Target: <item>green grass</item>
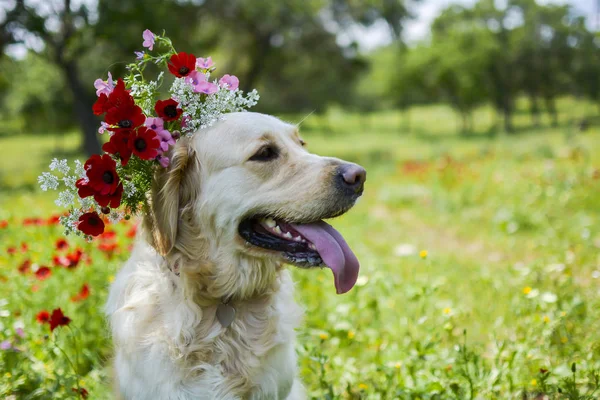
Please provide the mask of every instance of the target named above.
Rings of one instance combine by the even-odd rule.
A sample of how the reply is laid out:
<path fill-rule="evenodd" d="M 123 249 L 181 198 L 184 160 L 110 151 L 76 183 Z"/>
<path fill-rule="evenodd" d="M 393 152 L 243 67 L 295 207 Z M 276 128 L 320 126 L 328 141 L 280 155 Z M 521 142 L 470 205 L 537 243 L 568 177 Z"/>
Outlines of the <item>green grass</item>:
<path fill-rule="evenodd" d="M 600 205 L 600 129 L 595 126 L 580 134 L 574 122 L 595 108 L 567 99 L 560 102 L 560 126 L 528 128 L 529 118 L 524 112 L 515 116 L 516 135 L 490 134 L 488 127 L 494 116 L 487 108 L 476 112 L 474 134 L 456 135 L 456 117 L 444 106 L 419 107 L 410 111 L 410 132 L 406 128 L 406 113 L 384 112 L 367 116 L 333 111 L 324 116 L 310 116 L 301 127 L 312 151 L 361 163 L 369 170 L 365 195 L 350 213 L 334 221 L 362 262 L 359 283 L 348 295 L 336 296 L 330 271 L 294 270 L 298 301 L 306 307 L 306 317 L 298 338 L 302 377 L 313 398 L 374 399 L 487 399 L 532 398 L 545 392 L 550 398 L 591 399 L 599 397 L 600 363 Z M 0 176 L 0 220 L 8 220 L 8 227 L 0 230 L 0 341 L 9 340 L 21 351 L 0 351 L 0 398 L 13 394 L 18 398 L 69 398 L 78 382 L 96 399 L 108 398 L 110 342 L 101 312 L 108 284 L 128 253 L 127 225 L 116 226 L 118 247 L 113 253 L 100 250 L 99 245 L 69 238 L 71 249 L 81 247 L 89 260 L 72 269 L 52 267 L 52 276 L 44 282 L 16 270 L 25 259 L 31 259 L 34 271 L 37 265 L 51 265 L 55 240 L 61 236 L 59 226 L 22 226 L 23 217 L 48 216 L 56 211 L 49 196 L 34 190 L 35 178 L 52 155 L 56 137 L 24 136 L 0 139 L 5 155 Z M 69 328 L 59 328 L 54 334 L 34 320 L 37 311 L 61 307 L 73 320 Z M 90 298 L 80 302 L 69 301 L 85 282 L 92 288 Z M 75 156 L 76 135 L 66 135 L 62 153 Z M 6 248 L 28 243 L 27 251 L 8 256 Z M 25 338 L 16 338 L 14 326 L 24 326 Z M 56 345 L 63 349 L 73 362 L 76 372 Z"/>

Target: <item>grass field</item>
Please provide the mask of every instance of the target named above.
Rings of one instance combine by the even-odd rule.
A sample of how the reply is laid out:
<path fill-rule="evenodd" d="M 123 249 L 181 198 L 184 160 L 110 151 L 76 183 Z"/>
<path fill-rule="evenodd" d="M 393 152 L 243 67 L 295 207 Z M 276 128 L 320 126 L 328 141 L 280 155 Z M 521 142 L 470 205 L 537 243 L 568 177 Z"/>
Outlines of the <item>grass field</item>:
<path fill-rule="evenodd" d="M 560 102 L 560 126 L 529 128 L 527 114 L 516 115 L 517 135 L 489 134 L 492 112 L 482 109 L 475 116 L 475 134 L 456 135 L 456 121 L 450 110 L 441 106 L 421 107 L 403 115 L 391 112 L 362 116 L 333 111 L 325 116 L 310 116 L 302 127 L 311 151 L 358 162 L 369 170 L 365 195 L 349 214 L 334 221 L 362 262 L 358 285 L 347 295 L 336 296 L 330 271 L 294 271 L 298 301 L 306 307 L 306 317 L 298 339 L 303 381 L 314 399 L 538 399 L 547 398 L 590 399 L 600 398 L 600 129 L 596 126 L 579 133 L 573 121 L 594 108 L 567 99 Z M 91 399 L 110 399 L 110 342 L 102 311 L 108 286 L 127 254 L 133 224 L 114 226 L 115 233 L 91 244 L 69 237 L 67 249 L 55 248 L 62 229 L 46 220 L 60 211 L 53 206 L 51 197 L 36 190 L 35 179 L 59 147 L 61 154 L 76 157 L 77 137 L 69 133 L 62 138 L 51 136 L 0 137 L 0 147 L 4 150 L 0 181 L 0 239 L 0 398 L 29 399 L 77 398 L 85 389 Z M 38 312 L 60 307 L 73 322 L 50 333 L 48 325 L 35 321 Z"/>

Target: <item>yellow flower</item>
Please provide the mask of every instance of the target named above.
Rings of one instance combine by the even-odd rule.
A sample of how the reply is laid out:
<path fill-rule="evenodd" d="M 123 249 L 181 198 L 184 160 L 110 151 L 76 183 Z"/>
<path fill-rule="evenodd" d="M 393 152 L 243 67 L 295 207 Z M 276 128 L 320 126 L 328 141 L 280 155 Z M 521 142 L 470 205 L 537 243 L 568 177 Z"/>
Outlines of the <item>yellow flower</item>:
<path fill-rule="evenodd" d="M 550 322 L 550 318 L 548 316 L 544 316 L 543 319 L 544 323 L 548 323 Z"/>
<path fill-rule="evenodd" d="M 7 379 L 12 377 L 12 374 L 8 372 L 4 375 L 6 379 L 7 377 Z"/>
<path fill-rule="evenodd" d="M 535 386 L 537 385 L 537 381 L 536 379 L 532 379 L 530 383 L 531 383 L 531 386 Z"/>
<path fill-rule="evenodd" d="M 523 288 L 523 293 L 527 295 L 528 294 L 532 291 L 532 288 L 528 286 L 527 286 Z"/>
<path fill-rule="evenodd" d="M 369 386 L 363 383 L 361 383 L 358 385 L 359 389 L 364 390 L 366 390 L 368 387 Z"/>
<path fill-rule="evenodd" d="M 562 311 L 561 314 L 562 317 L 565 317 L 567 313 L 564 311 Z"/>
<path fill-rule="evenodd" d="M 325 340 L 328 339 L 329 335 L 326 333 L 320 333 L 319 336 L 321 340 Z"/>
<path fill-rule="evenodd" d="M 425 259 L 426 258 L 428 254 L 427 250 L 421 250 L 419 254 L 419 256 L 423 259 Z"/>
<path fill-rule="evenodd" d="M 400 369 L 402 365 L 400 362 L 398 362 L 395 364 L 395 368 L 397 369 Z"/>
<path fill-rule="evenodd" d="M 115 276 L 114 275 L 110 275 L 108 278 L 108 282 L 110 283 L 114 282 L 115 278 Z"/>
<path fill-rule="evenodd" d="M 561 343 L 562 343 L 564 344 L 568 342 L 568 338 L 566 337 L 562 337 L 561 339 Z"/>
<path fill-rule="evenodd" d="M 355 336 L 355 332 L 353 331 L 348 331 L 347 335 L 348 339 L 353 339 Z"/>
<path fill-rule="evenodd" d="M 447 307 L 443 309 L 443 313 L 447 315 L 451 313 L 452 312 L 451 308 Z"/>

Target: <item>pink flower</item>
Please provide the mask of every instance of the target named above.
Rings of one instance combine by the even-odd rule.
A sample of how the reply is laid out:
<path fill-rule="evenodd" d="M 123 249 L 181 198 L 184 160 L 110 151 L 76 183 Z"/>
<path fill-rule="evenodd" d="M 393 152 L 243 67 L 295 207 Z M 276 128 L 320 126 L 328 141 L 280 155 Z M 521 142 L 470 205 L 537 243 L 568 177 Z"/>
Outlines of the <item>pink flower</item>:
<path fill-rule="evenodd" d="M 218 91 L 218 86 L 213 83 L 207 81 L 206 75 L 200 72 L 196 71 L 192 71 L 186 78 L 187 83 L 189 83 L 194 86 L 194 91 L 198 93 L 212 94 Z"/>
<path fill-rule="evenodd" d="M 110 72 L 108 72 L 108 80 L 104 81 L 100 79 L 95 80 L 94 85 L 94 86 L 97 90 L 96 89 L 96 94 L 99 98 L 101 94 L 105 94 L 107 96 L 112 92 L 115 86 Z"/>
<path fill-rule="evenodd" d="M 211 57 L 210 56 L 207 58 L 197 58 L 196 61 L 196 67 L 201 69 L 206 70 L 212 67 L 214 64 Z"/>
<path fill-rule="evenodd" d="M 146 29 L 143 33 L 143 37 L 144 41 L 142 45 L 150 50 L 153 50 L 153 46 L 155 42 L 155 36 L 150 30 Z"/>
<path fill-rule="evenodd" d="M 161 118 L 154 118 L 148 117 L 150 118 L 146 118 L 145 125 L 148 128 L 153 130 L 157 132 L 163 130 L 164 130 L 164 120 Z"/>
<path fill-rule="evenodd" d="M 175 139 L 174 139 L 169 131 L 162 129 L 164 130 L 156 131 L 160 141 L 160 147 L 162 151 L 168 151 L 170 145 L 174 145 L 175 143 Z"/>
<path fill-rule="evenodd" d="M 239 86 L 239 79 L 234 75 L 225 74 L 219 81 L 219 84 L 224 87 L 231 91 L 232 91 L 236 90 Z"/>
<path fill-rule="evenodd" d="M 110 125 L 103 121 L 102 120 L 101 125 L 98 130 L 99 135 L 100 134 L 103 134 L 110 126 Z"/>
<path fill-rule="evenodd" d="M 168 157 L 164 156 L 158 156 L 157 159 L 162 167 L 167 168 L 169 165 L 170 161 Z"/>

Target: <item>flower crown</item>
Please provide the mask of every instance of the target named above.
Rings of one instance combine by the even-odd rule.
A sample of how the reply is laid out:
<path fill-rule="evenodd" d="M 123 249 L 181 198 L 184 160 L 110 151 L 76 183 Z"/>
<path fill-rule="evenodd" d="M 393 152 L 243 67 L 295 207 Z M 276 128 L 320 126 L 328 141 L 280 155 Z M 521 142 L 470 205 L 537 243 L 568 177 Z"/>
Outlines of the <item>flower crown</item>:
<path fill-rule="evenodd" d="M 229 112 L 243 111 L 255 105 L 259 98 L 256 89 L 246 95 L 238 89 L 239 81 L 237 77 L 226 74 L 218 80 L 209 80 L 215 68 L 211 58 L 197 58 L 192 54 L 176 51 L 168 37 L 145 30 L 143 34 L 143 47 L 151 51 L 158 46 L 163 52 L 136 52 L 136 61 L 127 65 L 128 75 L 115 83 L 109 71 L 107 81 L 97 79 L 94 84 L 98 98 L 93 107 L 94 114 L 105 116 L 98 131 L 101 135 L 106 132 L 111 137 L 102 147 L 104 154 L 92 156 L 83 164 L 77 159 L 72 174 L 66 160 L 52 159 L 50 170 L 62 174 L 62 178 L 50 172 L 43 172 L 38 181 L 42 190 L 57 190 L 62 183 L 65 189 L 59 192 L 56 204 L 70 209 L 60 220 L 65 229 L 65 234 L 74 233 L 90 239 L 104 232 L 105 221 L 114 223 L 147 210 L 147 196 L 155 169 L 169 166 L 168 150 L 183 135 L 191 135 L 198 130 L 210 126 Z M 175 78 L 169 90 L 170 98 L 159 101 L 159 90 L 163 82 L 164 72 L 160 72 L 156 80 L 148 80 L 144 75 L 145 68 L 150 63 L 165 66 Z"/>

